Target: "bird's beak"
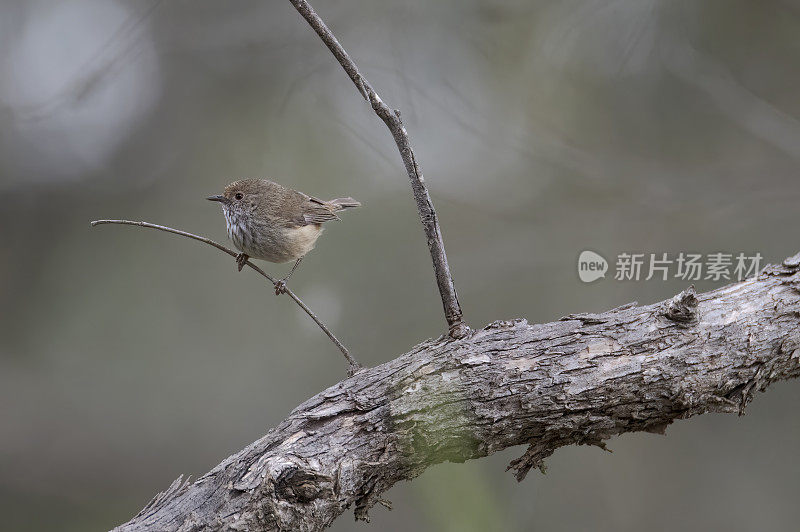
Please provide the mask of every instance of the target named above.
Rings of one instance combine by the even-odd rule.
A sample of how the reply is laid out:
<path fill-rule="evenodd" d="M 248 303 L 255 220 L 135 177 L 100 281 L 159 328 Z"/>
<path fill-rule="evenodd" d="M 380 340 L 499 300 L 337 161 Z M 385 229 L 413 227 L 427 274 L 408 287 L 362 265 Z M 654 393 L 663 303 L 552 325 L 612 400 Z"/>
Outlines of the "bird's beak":
<path fill-rule="evenodd" d="M 216 201 L 225 203 L 227 202 L 227 198 L 225 196 L 221 195 L 214 195 L 206 198 L 207 200 L 212 201 Z"/>

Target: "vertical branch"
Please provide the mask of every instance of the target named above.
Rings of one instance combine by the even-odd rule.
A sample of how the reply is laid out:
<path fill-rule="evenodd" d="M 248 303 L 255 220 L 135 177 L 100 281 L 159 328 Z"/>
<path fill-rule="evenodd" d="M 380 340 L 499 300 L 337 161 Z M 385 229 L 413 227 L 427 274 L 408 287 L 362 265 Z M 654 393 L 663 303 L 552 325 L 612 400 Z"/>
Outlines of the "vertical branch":
<path fill-rule="evenodd" d="M 402 122 L 400 112 L 391 108 L 384 102 L 366 79 L 361 74 L 353 61 L 331 31 L 306 0 L 289 0 L 292 4 L 319 36 L 336 58 L 364 98 L 369 101 L 373 109 L 390 130 L 400 152 L 411 186 L 425 234 L 432 260 L 437 283 L 449 329 L 449 335 L 454 338 L 462 338 L 469 329 L 462 321 L 462 312 L 448 263 L 437 215 L 431 198 L 425 185 L 423 175 L 412 149 L 407 131 Z"/>

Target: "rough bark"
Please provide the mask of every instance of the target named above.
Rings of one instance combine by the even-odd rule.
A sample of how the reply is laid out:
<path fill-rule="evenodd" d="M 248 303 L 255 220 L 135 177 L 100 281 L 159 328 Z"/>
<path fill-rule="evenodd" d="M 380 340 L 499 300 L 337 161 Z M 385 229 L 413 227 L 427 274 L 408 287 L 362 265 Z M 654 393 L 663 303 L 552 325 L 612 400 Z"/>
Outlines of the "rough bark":
<path fill-rule="evenodd" d="M 444 461 L 460 462 L 489 455 L 508 446 L 528 444 L 527 452 L 509 465 L 519 480 L 561 446 L 576 444 L 600 445 L 613 435 L 635 431 L 663 432 L 672 421 L 711 411 L 742 413 L 756 391 L 763 390 L 774 381 L 800 376 L 800 253 L 778 266 L 768 266 L 758 277 L 697 296 L 691 287 L 671 300 L 647 306 L 628 305 L 604 313 L 571 315 L 549 324 L 531 325 L 522 320 L 497 321 L 458 340 L 445 337 L 425 342 L 396 359 L 342 381 L 298 406 L 281 424 L 192 483 L 178 480 L 117 531 L 273 530 L 317 531 L 324 528 L 351 506 L 357 518 L 366 519 L 367 512 L 394 483 L 419 476 L 428 466 Z"/>

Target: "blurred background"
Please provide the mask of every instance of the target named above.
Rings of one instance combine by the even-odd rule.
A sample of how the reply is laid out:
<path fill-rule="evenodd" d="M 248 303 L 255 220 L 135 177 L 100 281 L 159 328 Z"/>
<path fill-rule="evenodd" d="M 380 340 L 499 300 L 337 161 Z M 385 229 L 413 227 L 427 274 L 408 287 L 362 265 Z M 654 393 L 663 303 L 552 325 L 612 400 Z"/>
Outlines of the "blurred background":
<path fill-rule="evenodd" d="M 354 196 L 366 205 L 329 227 L 290 284 L 364 364 L 377 365 L 446 330 L 427 248 L 402 164 L 391 137 L 326 49 L 288 2 L 240 1 L 3 0 L 0 6 L 0 511 L 9 530 L 105 530 L 127 520 L 181 473 L 197 476 L 266 432 L 299 403 L 344 377 L 345 365 L 335 347 L 288 298 L 280 298 L 252 271 L 237 273 L 233 259 L 197 242 L 150 230 L 118 226 L 89 227 L 92 218 L 124 218 L 164 224 L 226 241 L 223 215 L 204 198 L 238 177 L 268 177 L 320 197 Z M 590 248 L 612 261 L 618 253 L 760 253 L 771 263 L 800 251 L 797 222 L 800 199 L 800 1 L 613 0 L 593 1 L 470 0 L 408 1 L 329 0 L 316 6 L 381 96 L 402 112 L 440 217 L 448 255 L 467 321 L 474 327 L 515 316 L 542 323 L 575 312 L 601 311 L 635 300 L 647 304 L 670 297 L 689 284 L 681 280 L 580 282 L 575 268 L 579 252 Z M 547 461 L 548 475 L 533 473 L 520 485 L 504 469 L 523 447 L 465 464 L 443 464 L 385 494 L 396 510 L 373 509 L 371 526 L 353 522 L 352 512 L 339 518 L 332 530 L 512 531 L 637 530 L 795 530 L 800 488 L 798 382 L 784 382 L 758 397 L 744 417 L 707 415 L 674 424 L 663 436 L 633 434 L 609 441 L 613 454 L 586 447 L 561 449 Z M 283 276 L 289 265 L 266 265 L 267 272 Z M 725 282 L 699 281 L 698 290 L 714 289 Z"/>

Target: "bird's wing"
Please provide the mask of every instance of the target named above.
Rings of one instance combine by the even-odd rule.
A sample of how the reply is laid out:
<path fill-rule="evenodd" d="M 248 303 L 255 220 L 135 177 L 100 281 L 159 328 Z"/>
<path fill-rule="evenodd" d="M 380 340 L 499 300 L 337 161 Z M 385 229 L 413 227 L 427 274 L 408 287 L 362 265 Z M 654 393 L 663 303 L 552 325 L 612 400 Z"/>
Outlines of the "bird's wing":
<path fill-rule="evenodd" d="M 284 198 L 284 204 L 282 210 L 296 213 L 291 220 L 286 220 L 286 227 L 300 227 L 313 224 L 319 224 L 333 220 L 339 220 L 339 218 L 335 213 L 337 206 L 319 199 L 297 191 L 291 190 Z"/>
<path fill-rule="evenodd" d="M 340 220 L 340 218 L 335 214 L 336 206 L 314 197 L 308 196 L 308 200 L 304 205 L 304 209 L 303 218 L 306 224 L 315 224 L 322 223 L 333 220 Z"/>

